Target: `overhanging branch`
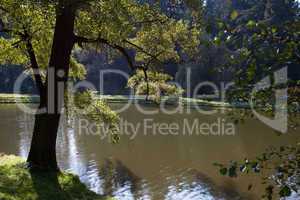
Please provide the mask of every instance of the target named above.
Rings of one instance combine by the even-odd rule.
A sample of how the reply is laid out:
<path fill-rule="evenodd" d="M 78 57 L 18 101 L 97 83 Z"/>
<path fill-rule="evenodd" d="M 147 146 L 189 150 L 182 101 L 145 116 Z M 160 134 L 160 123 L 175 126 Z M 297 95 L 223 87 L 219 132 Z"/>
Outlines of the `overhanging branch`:
<path fill-rule="evenodd" d="M 101 43 L 107 45 L 112 48 L 117 50 L 125 57 L 127 61 L 129 66 L 133 71 L 137 69 L 142 69 L 146 67 L 144 66 L 138 66 L 134 64 L 134 60 L 127 51 L 126 48 L 122 47 L 122 46 L 110 43 L 108 40 L 102 38 L 92 39 L 87 38 L 79 36 L 75 36 L 75 42 L 79 44 L 86 43 Z M 163 62 L 157 58 L 163 52 L 158 53 L 157 55 L 153 55 L 145 50 L 141 47 L 127 40 L 124 40 L 124 42 L 134 47 L 139 51 L 151 57 L 151 62 L 154 61 L 156 61 L 163 64 Z M 148 66 L 150 63 L 147 64 L 147 65 Z"/>
<path fill-rule="evenodd" d="M 141 47 L 127 40 L 125 40 L 123 41 L 130 45 L 134 47 L 141 52 L 149 56 L 154 60 L 158 61 L 160 63 L 164 63 L 160 60 L 159 60 L 157 56 L 153 55 L 145 50 Z"/>
<path fill-rule="evenodd" d="M 127 51 L 126 48 L 122 47 L 122 46 L 110 43 L 108 40 L 102 38 L 94 39 L 89 39 L 84 37 L 78 36 L 75 37 L 76 43 L 80 44 L 85 43 L 101 43 L 106 45 L 110 47 L 119 51 L 126 59 L 130 68 L 133 70 L 137 69 L 136 68 L 136 65 L 135 67 L 133 59 Z"/>

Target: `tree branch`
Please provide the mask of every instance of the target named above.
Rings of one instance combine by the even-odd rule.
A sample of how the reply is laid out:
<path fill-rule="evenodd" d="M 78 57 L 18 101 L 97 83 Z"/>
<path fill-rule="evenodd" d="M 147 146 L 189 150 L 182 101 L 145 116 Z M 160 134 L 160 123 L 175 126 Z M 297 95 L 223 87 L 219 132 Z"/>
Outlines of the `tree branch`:
<path fill-rule="evenodd" d="M 33 71 L 34 76 L 38 89 L 41 95 L 43 93 L 44 85 L 42 79 L 40 70 L 33 47 L 31 42 L 31 38 L 26 29 L 24 29 L 24 33 L 20 32 L 16 32 L 21 38 L 21 39 L 13 44 L 11 45 L 16 46 L 22 42 L 26 42 L 26 48 L 28 55 L 30 59 L 31 67 Z M 4 28 L 4 25 L 1 19 L 0 21 L 0 32 L 10 33 L 14 31 L 9 29 Z"/>
<path fill-rule="evenodd" d="M 76 43 L 80 44 L 85 43 L 101 43 L 106 45 L 110 47 L 119 51 L 126 59 L 130 68 L 134 71 L 137 67 L 134 64 L 133 58 L 130 55 L 125 48 L 119 45 L 113 44 L 112 44 L 107 40 L 102 38 L 94 39 L 90 39 L 83 37 L 79 36 L 75 36 Z"/>
<path fill-rule="evenodd" d="M 124 40 L 124 42 L 125 42 L 132 46 L 136 48 L 143 53 L 149 56 L 154 60 L 158 61 L 160 63 L 164 63 L 162 61 L 157 58 L 157 56 L 153 55 L 145 50 L 141 47 L 127 40 Z"/>
<path fill-rule="evenodd" d="M 40 69 L 38 64 L 37 61 L 33 46 L 32 45 L 29 35 L 25 33 L 26 37 L 27 35 L 26 44 L 26 48 L 28 55 L 30 59 L 31 65 L 32 71 L 33 69 L 34 76 L 38 89 L 40 93 L 41 96 L 45 87 L 43 82 L 42 79 Z"/>
<path fill-rule="evenodd" d="M 0 10 L 5 11 L 3 12 L 8 12 L 8 10 L 2 6 L 0 4 Z"/>
<path fill-rule="evenodd" d="M 0 17 L 0 33 L 4 28 L 4 23 Z"/>
<path fill-rule="evenodd" d="M 75 42 L 79 44 L 80 45 L 82 45 L 82 43 L 100 43 L 105 44 L 112 48 L 117 50 L 125 57 L 127 61 L 129 66 L 133 71 L 137 69 L 143 69 L 146 67 L 144 66 L 140 66 L 134 65 L 134 60 L 127 51 L 126 48 L 123 47 L 119 45 L 113 44 L 111 44 L 108 40 L 98 37 L 100 38 L 95 39 L 91 39 L 79 36 L 75 36 Z M 164 62 L 158 59 L 158 57 L 162 52 L 161 52 L 156 55 L 154 55 L 148 52 L 141 47 L 127 40 L 124 40 L 124 42 L 134 47 L 139 51 L 151 57 L 151 58 L 147 66 L 154 60 L 162 64 L 164 64 Z"/>
<path fill-rule="evenodd" d="M 151 19 L 153 20 L 138 21 L 133 22 L 130 24 L 134 25 L 138 25 L 149 24 L 158 23 L 163 24 L 167 22 L 169 20 L 155 19 Z"/>
<path fill-rule="evenodd" d="M 18 35 L 23 39 L 25 38 L 25 34 L 21 32 L 10 29 L 5 28 L 5 26 L 1 18 L 0 21 L 0 32 L 5 33 L 13 33 L 14 32 Z"/>

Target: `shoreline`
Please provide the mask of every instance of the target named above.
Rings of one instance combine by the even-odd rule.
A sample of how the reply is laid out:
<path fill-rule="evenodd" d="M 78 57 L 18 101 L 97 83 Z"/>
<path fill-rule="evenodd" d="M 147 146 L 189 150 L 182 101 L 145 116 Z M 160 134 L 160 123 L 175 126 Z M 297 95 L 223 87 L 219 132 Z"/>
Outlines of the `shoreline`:
<path fill-rule="evenodd" d="M 171 105 L 169 106 L 181 104 L 183 106 L 190 106 L 194 107 L 201 106 L 211 107 L 226 108 L 239 108 L 248 109 L 251 107 L 247 104 L 232 104 L 224 102 L 216 101 L 210 101 L 202 99 L 196 99 L 184 97 L 177 98 L 175 97 L 167 97 L 167 96 L 162 98 L 162 102 L 163 102 L 167 105 Z M 127 103 L 131 101 L 134 103 L 138 103 L 144 105 L 157 105 L 157 103 L 150 101 L 145 100 L 145 96 L 136 96 L 116 95 L 98 95 L 99 98 L 104 100 L 108 103 L 112 104 Z M 34 104 L 39 103 L 39 96 L 37 95 L 7 94 L 0 94 L 0 104 L 14 104 L 19 103 L 30 104 Z"/>

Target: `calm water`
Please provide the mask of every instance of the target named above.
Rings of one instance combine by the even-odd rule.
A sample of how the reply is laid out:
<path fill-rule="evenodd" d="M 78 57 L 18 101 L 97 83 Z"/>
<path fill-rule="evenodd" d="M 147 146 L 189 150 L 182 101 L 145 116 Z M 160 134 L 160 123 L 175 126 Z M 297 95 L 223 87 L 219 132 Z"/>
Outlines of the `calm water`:
<path fill-rule="evenodd" d="M 254 176 L 232 179 L 220 176 L 216 168 L 211 165 L 215 162 L 227 162 L 234 159 L 239 160 L 253 157 L 261 152 L 270 145 L 277 146 L 297 142 L 300 138 L 293 130 L 289 134 L 278 137 L 272 129 L 255 120 L 249 120 L 235 127 L 235 135 L 218 136 L 214 135 L 196 135 L 196 128 L 191 135 L 178 134 L 158 135 L 158 129 L 152 130 L 144 126 L 145 119 L 153 119 L 152 123 L 159 122 L 169 124 L 175 123 L 179 124 L 179 130 L 183 130 L 185 123 L 193 124 L 194 120 L 203 123 L 219 123 L 218 118 L 223 116 L 219 113 L 214 115 L 203 115 L 194 110 L 190 113 L 168 115 L 160 113 L 150 116 L 138 112 L 136 108 L 133 106 L 121 113 L 121 118 L 136 125 L 141 124 L 137 131 L 137 135 L 132 141 L 129 135 L 122 135 L 120 143 L 116 145 L 111 144 L 108 139 L 101 140 L 99 135 L 87 134 L 86 130 L 76 127 L 62 126 L 59 136 L 57 147 L 59 163 L 61 168 L 77 174 L 88 187 L 98 193 L 112 195 L 121 200 L 139 199 L 144 200 L 210 200 L 259 199 L 262 189 L 259 177 Z M 26 158 L 28 153 L 33 123 L 33 117 L 22 112 L 14 105 L 0 105 L 0 128 L 0 151 L 9 154 L 16 154 Z M 246 188 L 250 182 L 255 186 L 250 194 Z M 123 134 L 127 130 L 123 129 Z"/>

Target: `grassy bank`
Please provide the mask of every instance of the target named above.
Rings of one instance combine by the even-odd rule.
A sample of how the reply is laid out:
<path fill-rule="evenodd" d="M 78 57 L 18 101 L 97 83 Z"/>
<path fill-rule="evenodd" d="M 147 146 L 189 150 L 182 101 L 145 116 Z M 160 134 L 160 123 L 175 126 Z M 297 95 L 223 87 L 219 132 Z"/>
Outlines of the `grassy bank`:
<path fill-rule="evenodd" d="M 9 104 L 16 103 L 38 103 L 39 101 L 39 96 L 35 95 L 27 95 L 11 94 L 0 94 L 0 103 L 5 103 Z"/>
<path fill-rule="evenodd" d="M 12 156 L 0 155 L 0 199 L 3 200 L 72 200 L 114 200 L 111 198 L 103 197 L 98 195 L 91 191 L 89 191 L 85 185 L 81 183 L 78 177 L 71 174 L 63 173 L 58 174 L 54 174 L 48 173 L 49 174 L 30 173 L 28 169 L 25 166 L 25 161 L 18 157 Z"/>
<path fill-rule="evenodd" d="M 181 98 L 163 97 L 161 102 L 165 102 L 168 105 L 175 105 L 180 104 L 184 106 L 189 106 L 193 107 L 198 106 L 219 107 L 225 107 L 230 108 L 228 107 L 237 108 L 247 108 L 250 106 L 243 104 L 231 104 L 222 102 L 214 101 L 210 101 L 201 99 L 185 98 Z M 105 100 L 109 103 L 127 103 L 131 101 L 131 102 L 136 103 L 136 102 L 142 105 L 145 104 L 155 104 L 154 102 L 145 100 L 145 96 L 135 96 L 115 95 L 101 95 L 98 97 Z M 35 95 L 27 95 L 5 94 L 0 94 L 0 103 L 14 104 L 15 103 L 38 103 L 39 101 L 39 96 Z"/>

